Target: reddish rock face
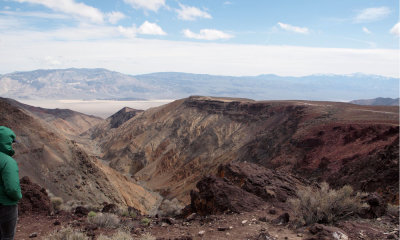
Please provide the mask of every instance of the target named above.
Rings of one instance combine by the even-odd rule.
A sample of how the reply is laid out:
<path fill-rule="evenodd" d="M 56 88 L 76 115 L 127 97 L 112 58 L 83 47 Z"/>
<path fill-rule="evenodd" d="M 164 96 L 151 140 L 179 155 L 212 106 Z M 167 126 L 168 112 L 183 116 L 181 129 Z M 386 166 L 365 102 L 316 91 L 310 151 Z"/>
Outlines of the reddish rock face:
<path fill-rule="evenodd" d="M 23 197 L 20 201 L 18 205 L 19 209 L 19 213 L 22 215 L 37 214 L 48 214 L 52 211 L 50 199 L 45 189 L 34 183 L 26 176 L 20 179 L 20 183 Z"/>
<path fill-rule="evenodd" d="M 219 214 L 217 213 L 233 212 L 237 213 L 249 211 L 256 209 L 263 204 L 264 204 L 262 199 L 252 194 L 247 192 L 242 189 L 223 179 L 214 177 L 207 177 L 198 182 L 197 187 L 200 192 L 194 191 L 191 192 L 191 203 L 192 211 L 202 215 Z"/>
<path fill-rule="evenodd" d="M 229 212 L 229 211 L 238 213 L 251 211 L 257 209 L 266 204 L 266 202 L 275 203 L 282 209 L 288 209 L 289 207 L 286 201 L 289 197 L 291 198 L 296 197 L 296 192 L 298 188 L 302 188 L 306 185 L 306 181 L 300 178 L 295 177 L 288 173 L 282 173 L 251 163 L 232 163 L 219 166 L 218 177 L 206 177 L 199 181 L 196 186 L 198 191 L 191 191 L 191 204 L 192 212 L 196 212 L 202 215 L 206 215 L 220 213 Z"/>
<path fill-rule="evenodd" d="M 333 187 L 340 187 L 348 183 L 356 190 L 378 192 L 389 202 L 398 202 L 398 187 L 399 107 L 365 106 L 332 102 L 290 101 L 262 101 L 258 102 L 246 99 L 199 97 L 190 97 L 145 112 L 127 122 L 102 140 L 100 145 L 106 150 L 105 157 L 113 168 L 135 175 L 136 179 L 146 182 L 148 187 L 158 191 L 168 198 L 177 198 L 182 201 L 189 202 L 188 194 L 200 179 L 208 174 L 217 174 L 217 166 L 231 162 L 251 162 L 273 169 L 298 175 L 311 180 L 326 181 Z M 283 190 L 274 193 L 283 200 L 291 195 L 289 190 Z M 263 198 L 269 198 L 266 192 Z"/>

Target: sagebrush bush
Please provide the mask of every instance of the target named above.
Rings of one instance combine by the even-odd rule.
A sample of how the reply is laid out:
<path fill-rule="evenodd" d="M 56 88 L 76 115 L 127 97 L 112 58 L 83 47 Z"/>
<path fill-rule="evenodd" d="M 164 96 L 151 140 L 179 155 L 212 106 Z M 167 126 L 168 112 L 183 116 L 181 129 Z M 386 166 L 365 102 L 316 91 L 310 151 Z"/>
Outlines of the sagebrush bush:
<path fill-rule="evenodd" d="M 110 237 L 106 236 L 101 234 L 97 239 L 98 240 L 134 240 L 128 232 L 120 231 L 119 231 L 115 233 Z"/>
<path fill-rule="evenodd" d="M 58 211 L 59 211 L 63 208 L 63 204 L 64 202 L 62 198 L 58 197 L 51 197 L 50 200 L 53 210 Z"/>
<path fill-rule="evenodd" d="M 160 216 L 175 216 L 181 214 L 182 209 L 185 207 L 182 203 L 181 203 L 175 198 L 171 200 L 166 199 L 161 203 L 158 209 L 157 214 Z"/>
<path fill-rule="evenodd" d="M 101 228 L 117 228 L 119 225 L 120 221 L 117 215 L 110 213 L 99 213 L 92 217 L 88 217 L 88 222 L 93 224 Z"/>
<path fill-rule="evenodd" d="M 296 222 L 300 225 L 307 225 L 315 223 L 332 223 L 349 216 L 360 212 L 363 207 L 360 196 L 353 193 L 353 188 L 347 185 L 338 190 L 330 189 L 328 183 L 323 182 L 319 190 L 315 190 L 310 187 L 297 191 L 298 199 L 291 199 L 290 202 L 297 217 Z"/>
<path fill-rule="evenodd" d="M 96 212 L 92 211 L 91 210 L 88 214 L 88 217 L 91 218 L 96 216 L 97 215 Z"/>
<path fill-rule="evenodd" d="M 68 201 L 64 204 L 63 205 L 62 210 L 70 212 L 77 208 L 75 207 L 81 206 L 89 210 L 90 211 L 99 212 L 102 208 L 102 206 L 98 205 L 87 204 L 87 203 L 80 201 L 75 200 L 71 200 L 69 201 Z"/>
<path fill-rule="evenodd" d="M 73 229 L 69 227 L 65 228 L 61 228 L 59 231 L 55 231 L 49 235 L 45 237 L 44 236 L 44 240 L 89 240 L 89 238 L 83 233 L 79 231 Z"/>
<path fill-rule="evenodd" d="M 389 203 L 387 206 L 387 214 L 390 216 L 399 217 L 399 214 L 400 206 L 391 204 Z"/>
<path fill-rule="evenodd" d="M 146 218 L 142 218 L 140 222 L 142 224 L 140 225 L 147 226 L 150 224 L 151 220 L 145 217 Z"/>
<path fill-rule="evenodd" d="M 156 237 L 152 236 L 150 233 L 146 233 L 142 235 L 141 235 L 139 239 L 140 240 L 156 240 Z"/>

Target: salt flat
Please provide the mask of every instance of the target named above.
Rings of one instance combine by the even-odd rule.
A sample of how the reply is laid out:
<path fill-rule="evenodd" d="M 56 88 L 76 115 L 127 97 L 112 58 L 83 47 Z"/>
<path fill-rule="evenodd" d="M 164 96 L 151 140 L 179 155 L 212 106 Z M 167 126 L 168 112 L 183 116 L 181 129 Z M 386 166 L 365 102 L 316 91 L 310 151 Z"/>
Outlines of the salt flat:
<path fill-rule="evenodd" d="M 160 106 L 175 101 L 170 99 L 156 100 L 125 101 L 105 100 L 81 100 L 77 99 L 73 100 L 37 100 L 17 99 L 22 103 L 38 107 L 48 108 L 51 109 L 56 108 L 65 109 L 69 109 L 90 115 L 99 116 L 97 117 L 106 118 L 113 114 L 124 107 L 128 107 L 136 109 L 145 110 L 154 107 Z"/>

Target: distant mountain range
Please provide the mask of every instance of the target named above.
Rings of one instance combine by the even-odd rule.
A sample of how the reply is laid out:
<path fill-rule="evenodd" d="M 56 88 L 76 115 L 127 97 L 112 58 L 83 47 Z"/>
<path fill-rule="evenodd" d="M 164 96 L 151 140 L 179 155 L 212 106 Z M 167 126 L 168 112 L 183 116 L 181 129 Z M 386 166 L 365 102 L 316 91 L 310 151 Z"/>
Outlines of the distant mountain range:
<path fill-rule="evenodd" d="M 170 72 L 149 74 L 133 76 L 103 69 L 72 69 L 40 70 L 25 72 L 18 72 L 0 75 L 0 96 L 18 99 L 108 99 L 122 100 L 159 99 L 175 99 L 187 97 L 191 95 L 198 95 L 245 98 L 249 98 L 257 100 L 272 100 L 295 99 L 314 100 L 347 101 L 354 99 L 368 99 L 378 97 L 388 97 L 397 98 L 399 90 L 399 79 L 372 75 L 357 74 L 347 75 L 315 75 L 300 77 L 285 77 L 273 75 L 245 76 L 241 77 L 223 76 Z"/>
<path fill-rule="evenodd" d="M 399 106 L 399 98 L 394 99 L 392 98 L 377 98 L 373 99 L 368 99 L 354 100 L 349 103 L 351 103 L 360 105 L 364 105 L 383 106 Z"/>

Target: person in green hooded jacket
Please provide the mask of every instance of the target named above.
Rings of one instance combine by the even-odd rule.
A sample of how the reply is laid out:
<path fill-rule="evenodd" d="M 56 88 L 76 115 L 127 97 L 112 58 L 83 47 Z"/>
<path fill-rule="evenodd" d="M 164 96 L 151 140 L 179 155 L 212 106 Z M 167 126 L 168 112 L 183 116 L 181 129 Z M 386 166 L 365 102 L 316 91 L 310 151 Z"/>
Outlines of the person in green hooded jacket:
<path fill-rule="evenodd" d="M 12 157 L 15 153 L 12 146 L 15 141 L 16 136 L 12 130 L 4 126 L 0 126 L 0 240 L 13 240 L 15 233 L 18 214 L 18 202 L 22 197 L 19 179 L 19 171 L 17 163 Z"/>

